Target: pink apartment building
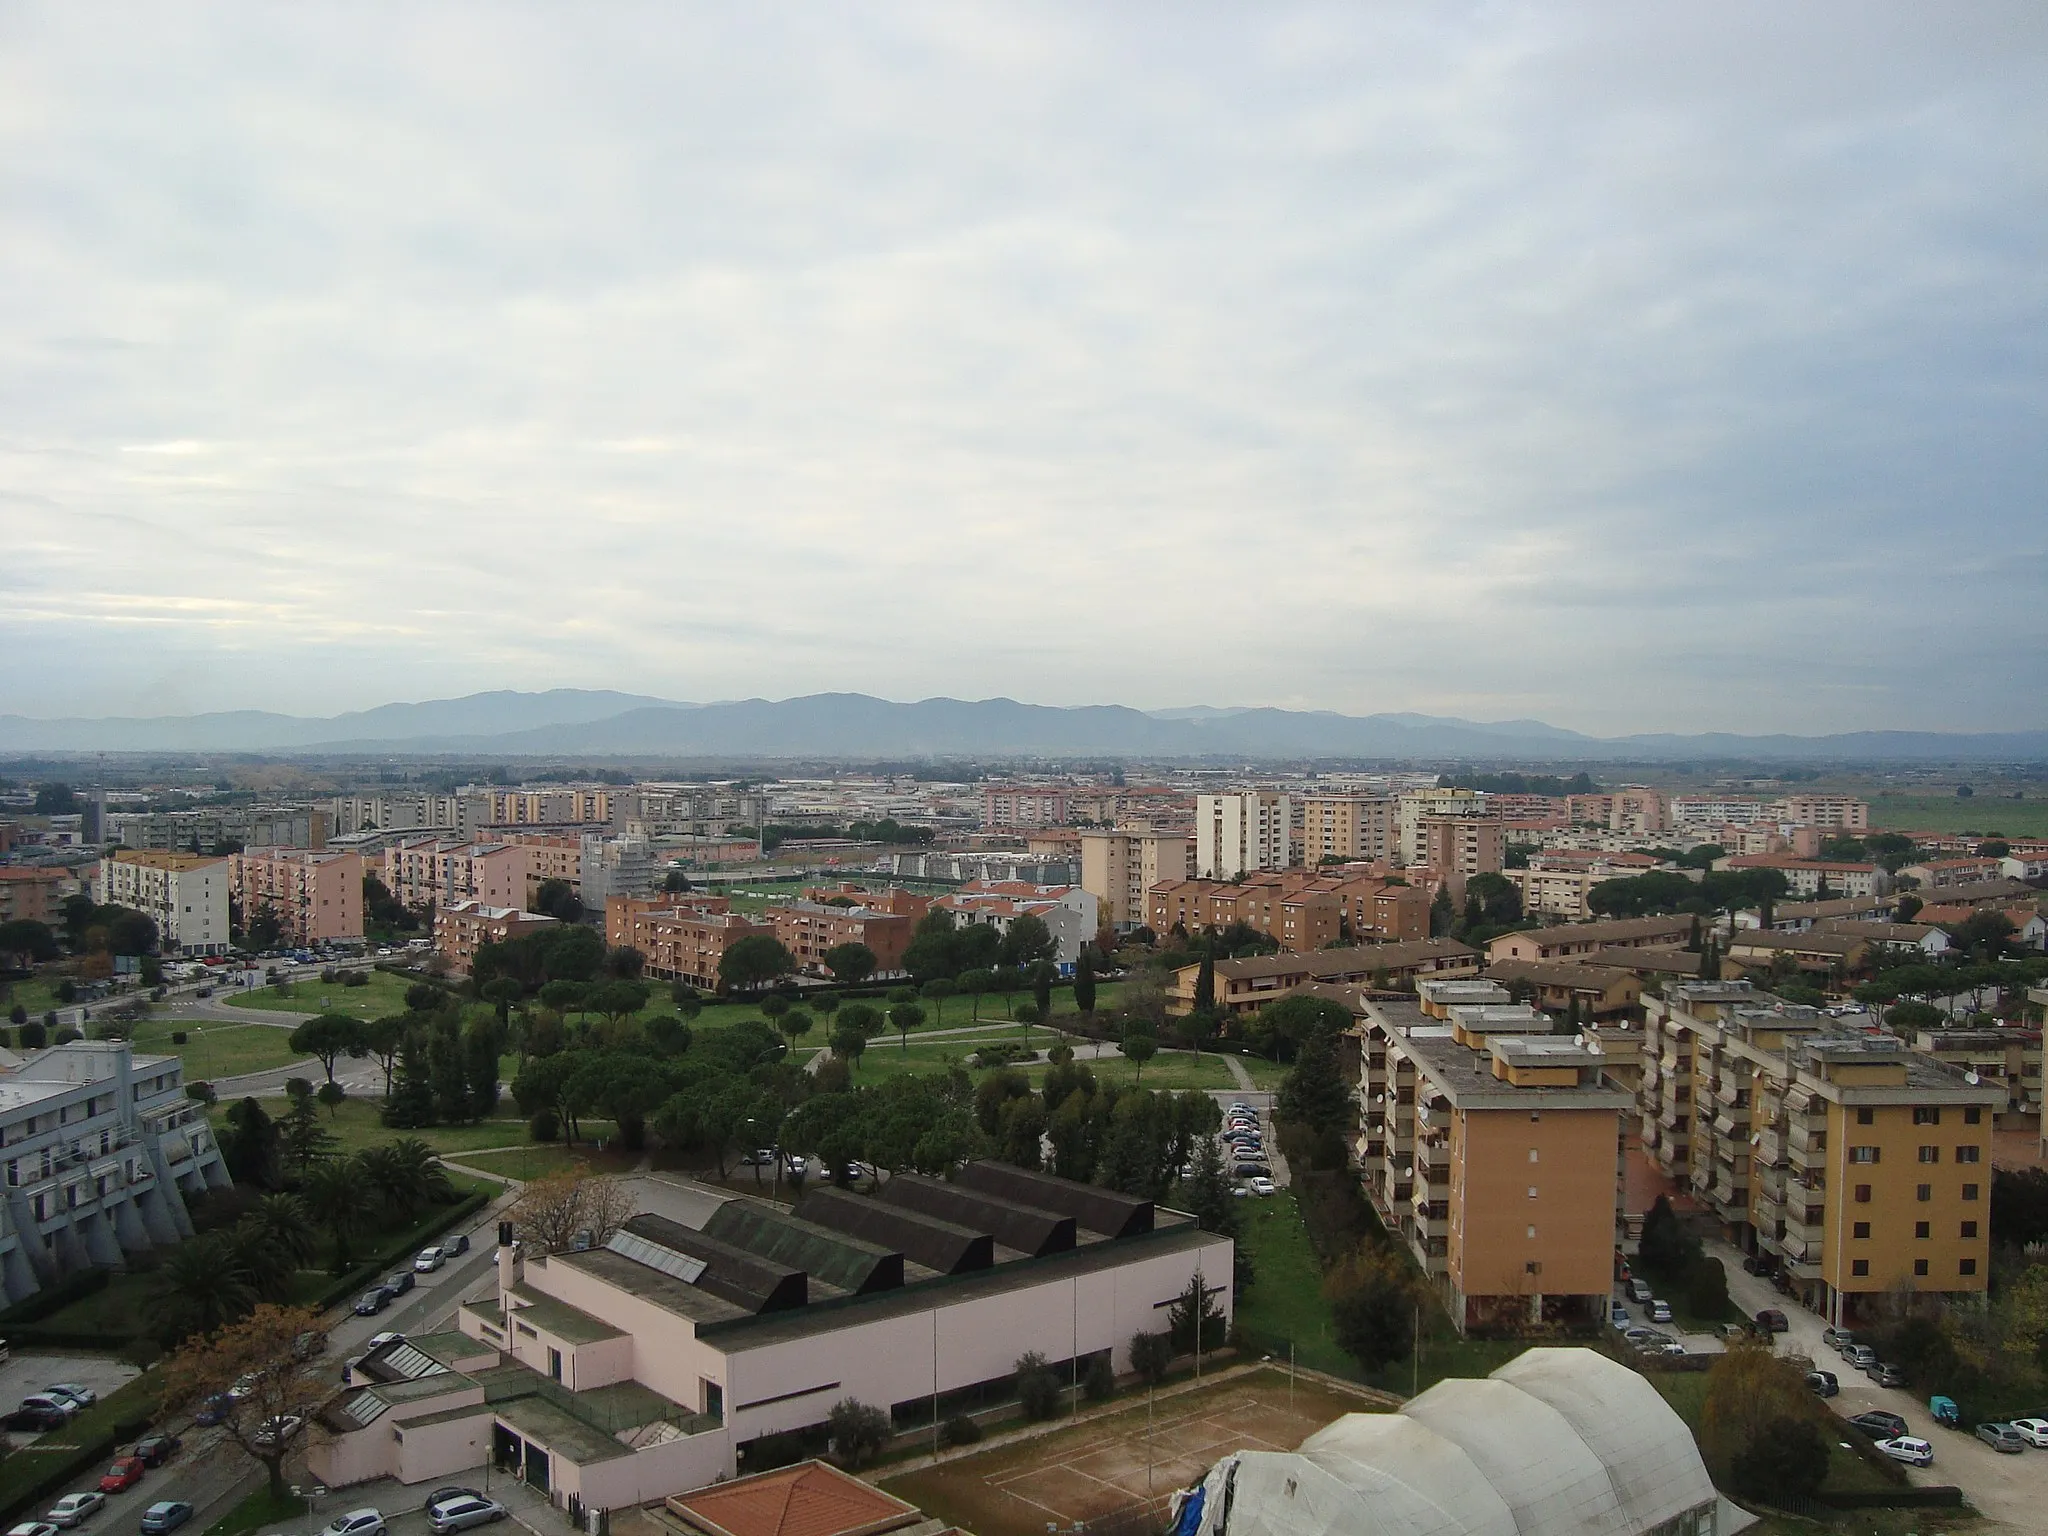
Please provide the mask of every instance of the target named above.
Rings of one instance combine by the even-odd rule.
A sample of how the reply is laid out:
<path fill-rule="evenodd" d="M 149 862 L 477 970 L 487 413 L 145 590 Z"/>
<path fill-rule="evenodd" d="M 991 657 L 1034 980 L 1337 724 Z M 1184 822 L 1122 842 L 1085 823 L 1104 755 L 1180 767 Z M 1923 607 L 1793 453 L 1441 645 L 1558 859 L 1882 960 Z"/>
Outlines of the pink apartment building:
<path fill-rule="evenodd" d="M 426 836 L 401 839 L 384 850 L 383 881 L 396 898 L 407 907 L 443 906 L 459 900 L 474 900 L 492 906 L 522 909 L 527 905 L 530 852 L 525 846 L 498 842 L 474 843 L 459 839 Z"/>
<path fill-rule="evenodd" d="M 253 847 L 230 857 L 230 898 L 239 905 L 244 925 L 258 912 L 269 911 L 279 922 L 285 941 L 297 945 L 362 940 L 364 933 L 362 895 L 364 860 L 357 852 L 336 853 L 291 848 Z"/>
<path fill-rule="evenodd" d="M 309 1467 L 330 1488 L 388 1475 L 416 1485 L 477 1468 L 486 1455 L 579 1516 L 638 1505 L 735 1476 L 749 1444 L 767 1435 L 821 1426 L 834 1404 L 849 1396 L 886 1410 L 902 1431 L 1005 1400 L 1019 1355 L 1036 1350 L 1062 1375 L 1101 1354 L 1126 1371 L 1132 1336 L 1165 1329 L 1167 1309 L 1197 1276 L 1227 1316 L 1231 1308 L 1232 1243 L 1153 1203 L 1000 1163 L 969 1163 L 951 1182 L 899 1174 L 869 1197 L 826 1186 L 809 1192 L 793 1210 L 658 1178 L 635 1187 L 670 1214 L 644 1210 L 590 1249 L 547 1254 L 500 1246 L 496 1295 L 462 1306 L 459 1334 L 403 1340 L 366 1356 L 358 1385 L 328 1406 Z"/>

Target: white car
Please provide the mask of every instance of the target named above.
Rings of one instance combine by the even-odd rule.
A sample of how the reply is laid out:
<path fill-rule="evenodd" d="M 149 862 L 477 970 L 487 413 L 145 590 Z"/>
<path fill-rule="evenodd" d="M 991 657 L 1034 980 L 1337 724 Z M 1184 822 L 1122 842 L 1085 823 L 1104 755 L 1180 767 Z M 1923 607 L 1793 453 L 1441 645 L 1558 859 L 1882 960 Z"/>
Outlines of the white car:
<path fill-rule="evenodd" d="M 1259 1197 L 1269 1197 L 1275 1194 L 1277 1187 L 1271 1179 L 1261 1176 L 1255 1176 L 1249 1182 L 1252 1193 Z"/>
<path fill-rule="evenodd" d="M 48 1523 L 67 1529 L 76 1526 L 105 1507 L 107 1501 L 105 1495 L 96 1490 L 67 1495 L 56 1502 L 44 1517 Z"/>
<path fill-rule="evenodd" d="M 414 1272 L 423 1274 L 437 1271 L 445 1262 L 445 1257 L 438 1246 L 429 1246 L 421 1251 L 416 1257 L 413 1266 Z"/>
<path fill-rule="evenodd" d="M 97 1394 L 91 1389 L 80 1385 L 65 1383 L 51 1384 L 44 1389 L 46 1394 L 69 1399 L 78 1404 L 81 1409 L 94 1406 L 97 1401 Z"/>
<path fill-rule="evenodd" d="M 387 1536 L 387 1529 L 384 1518 L 378 1510 L 372 1507 L 364 1507 L 339 1515 L 325 1528 L 321 1536 Z"/>
<path fill-rule="evenodd" d="M 491 1523 L 507 1518 L 508 1511 L 496 1501 L 478 1495 L 461 1495 L 430 1504 L 427 1511 L 431 1528 L 436 1536 L 443 1536 L 475 1526 Z"/>
<path fill-rule="evenodd" d="M 365 1346 L 365 1353 L 399 1341 L 405 1336 L 401 1333 L 392 1331 L 384 1331 L 373 1335 L 367 1342 Z"/>
<path fill-rule="evenodd" d="M 1911 1465 L 1923 1467 L 1931 1465 L 1934 1459 L 1933 1446 L 1926 1440 L 1911 1436 L 1902 1436 L 1877 1442 L 1875 1448 L 1883 1454 L 1895 1460 Z"/>
<path fill-rule="evenodd" d="M 266 1449 L 280 1441 L 287 1440 L 298 1431 L 304 1421 L 300 1415 L 287 1414 L 274 1416 L 266 1420 L 251 1438 L 252 1444 Z"/>
<path fill-rule="evenodd" d="M 2037 1448 L 2048 1448 L 2048 1419 L 2028 1417 L 2009 1421 L 2014 1429 L 2031 1445 Z"/>

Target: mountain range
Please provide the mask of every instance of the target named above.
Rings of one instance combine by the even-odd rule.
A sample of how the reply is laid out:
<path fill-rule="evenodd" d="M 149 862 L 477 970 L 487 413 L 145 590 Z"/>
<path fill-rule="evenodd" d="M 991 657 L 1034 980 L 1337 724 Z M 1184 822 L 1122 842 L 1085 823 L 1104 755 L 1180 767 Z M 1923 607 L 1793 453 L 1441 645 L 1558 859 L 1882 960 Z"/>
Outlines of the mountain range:
<path fill-rule="evenodd" d="M 1204 706 L 1148 711 L 1113 705 L 1051 708 L 1007 699 L 892 701 L 846 693 L 695 704 L 600 690 L 560 689 L 537 693 L 495 691 L 446 700 L 391 704 L 322 719 L 246 710 L 185 716 L 48 719 L 0 714 L 0 753 L 91 752 L 469 754 L 602 757 L 876 759 L 1021 756 L 1264 759 L 1456 759 L 1562 762 L 1612 760 L 2048 761 L 2048 730 L 1968 734 L 1878 730 L 1834 735 L 1647 734 L 1598 738 L 1528 719 L 1488 722 L 1406 713 L 1353 716 L 1333 712 Z"/>

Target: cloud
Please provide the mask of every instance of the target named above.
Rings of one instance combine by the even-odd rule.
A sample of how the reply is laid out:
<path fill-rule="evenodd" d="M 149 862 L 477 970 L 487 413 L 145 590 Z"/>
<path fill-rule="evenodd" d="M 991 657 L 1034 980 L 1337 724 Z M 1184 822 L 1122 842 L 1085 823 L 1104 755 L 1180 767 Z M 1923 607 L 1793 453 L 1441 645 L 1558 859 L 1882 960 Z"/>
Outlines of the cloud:
<path fill-rule="evenodd" d="M 607 686 L 690 699 L 816 691 L 1537 715 L 1586 730 L 2036 726 L 2048 667 L 2044 438 L 2045 24 L 2033 7 L 1604 8 L 906 6 L 795 18 L 657 6 L 229 9 L 104 23 L 61 6 L 17 7 L 0 22 L 0 636 L 0 709 L 68 715 L 132 707 L 138 678 L 165 674 L 199 707 L 348 708 L 487 687 Z"/>

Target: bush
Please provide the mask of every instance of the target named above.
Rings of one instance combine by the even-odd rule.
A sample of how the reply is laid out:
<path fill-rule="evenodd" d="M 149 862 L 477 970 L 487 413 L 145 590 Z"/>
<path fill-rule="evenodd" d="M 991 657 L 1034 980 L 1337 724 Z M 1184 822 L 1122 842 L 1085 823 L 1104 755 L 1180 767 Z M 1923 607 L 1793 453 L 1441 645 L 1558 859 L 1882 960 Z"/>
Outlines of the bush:
<path fill-rule="evenodd" d="M 369 973 L 362 971 L 350 971 L 345 973 L 344 984 L 352 988 L 368 986 L 369 982 Z"/>
<path fill-rule="evenodd" d="M 978 1424 L 970 1417 L 962 1415 L 949 1418 L 944 1424 L 941 1431 L 941 1443 L 950 1447 L 963 1446 L 979 1442 L 983 1434 Z"/>
<path fill-rule="evenodd" d="M 80 1041 L 84 1038 L 82 1032 L 74 1026 L 58 1029 L 52 1042 L 57 1045 L 63 1045 Z"/>
<path fill-rule="evenodd" d="M 1700 1319 L 1720 1318 L 1729 1309 L 1729 1296 L 1725 1271 L 1722 1262 L 1718 1259 L 1702 1257 L 1693 1266 L 1686 1279 L 1687 1304 L 1690 1311 Z"/>
<path fill-rule="evenodd" d="M 188 1039 L 187 1032 L 183 1031 L 173 1031 L 170 1037 L 172 1045 L 182 1046 L 186 1044 Z"/>
<path fill-rule="evenodd" d="M 217 1103 L 217 1092 L 213 1084 L 207 1081 L 197 1081 L 186 1084 L 185 1091 L 187 1098 L 211 1107 Z"/>
<path fill-rule="evenodd" d="M 1089 1358 L 1088 1363 L 1082 1374 L 1082 1389 L 1089 1402 L 1104 1402 L 1114 1395 L 1116 1378 L 1107 1353 L 1097 1353 Z"/>
<path fill-rule="evenodd" d="M 44 1023 L 29 1022 L 21 1025 L 19 1037 L 22 1050 L 36 1050 L 45 1047 L 48 1039 L 47 1027 Z"/>
<path fill-rule="evenodd" d="M 24 1005 L 16 1002 L 10 1011 L 9 1018 L 12 1024 L 19 1026 L 28 1023 L 28 1013 Z"/>
<path fill-rule="evenodd" d="M 1053 1418 L 1060 1410 L 1060 1385 L 1043 1356 L 1035 1352 L 1028 1352 L 1017 1360 L 1015 1369 L 1017 1398 L 1026 1417 L 1036 1422 Z"/>
<path fill-rule="evenodd" d="M 561 1132 L 557 1112 L 551 1107 L 544 1107 L 534 1113 L 529 1122 L 529 1132 L 531 1140 L 541 1143 L 554 1142 Z"/>
<path fill-rule="evenodd" d="M 1141 1332 L 1133 1335 L 1129 1350 L 1132 1369 L 1147 1384 L 1156 1386 L 1164 1381 L 1170 1369 L 1175 1353 L 1170 1335 L 1164 1332 L 1153 1333 Z"/>
<path fill-rule="evenodd" d="M 849 1397 L 842 1400 L 829 1411 L 827 1422 L 834 1450 L 855 1469 L 881 1451 L 891 1437 L 892 1431 L 889 1416 L 884 1410 Z"/>
<path fill-rule="evenodd" d="M 1812 1418 L 1779 1417 L 1771 1420 L 1731 1462 L 1731 1482 L 1738 1493 L 1781 1507 L 1800 1504 L 1814 1496 L 1827 1475 L 1829 1450 Z"/>

